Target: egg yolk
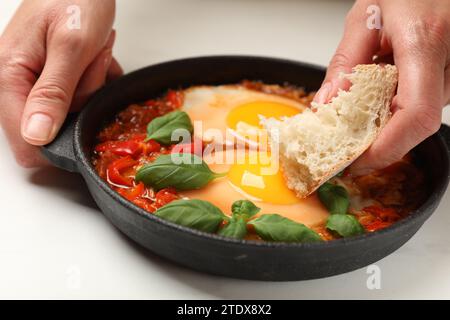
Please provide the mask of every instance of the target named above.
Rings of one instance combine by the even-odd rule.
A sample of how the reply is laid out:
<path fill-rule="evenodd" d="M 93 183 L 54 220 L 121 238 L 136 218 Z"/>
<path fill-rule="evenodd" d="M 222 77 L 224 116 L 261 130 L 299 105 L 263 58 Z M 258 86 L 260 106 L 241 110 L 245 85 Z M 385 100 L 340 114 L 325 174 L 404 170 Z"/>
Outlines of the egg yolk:
<path fill-rule="evenodd" d="M 294 192 L 287 187 L 280 168 L 274 165 L 274 161 L 270 158 L 270 154 L 255 153 L 246 156 L 240 161 L 232 165 L 228 173 L 228 179 L 236 189 L 254 201 L 261 201 L 274 204 L 292 204 L 300 202 Z"/>
<path fill-rule="evenodd" d="M 237 107 L 230 111 L 227 117 L 227 123 L 228 127 L 232 129 L 236 129 L 240 123 L 244 123 L 248 126 L 251 126 L 257 128 L 263 128 L 260 124 L 260 115 L 266 118 L 274 118 L 279 119 L 282 117 L 290 117 L 295 115 L 301 112 L 298 108 L 285 104 L 277 102 L 263 101 L 256 101 L 243 104 Z"/>

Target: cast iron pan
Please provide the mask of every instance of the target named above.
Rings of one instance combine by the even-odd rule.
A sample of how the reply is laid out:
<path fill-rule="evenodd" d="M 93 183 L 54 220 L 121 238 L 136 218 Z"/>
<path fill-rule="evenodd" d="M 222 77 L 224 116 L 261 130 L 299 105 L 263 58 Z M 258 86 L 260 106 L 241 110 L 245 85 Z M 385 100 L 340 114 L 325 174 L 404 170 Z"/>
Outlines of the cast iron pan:
<path fill-rule="evenodd" d="M 43 153 L 54 165 L 66 170 L 78 172 L 83 176 L 92 195 L 99 207 L 110 221 L 127 236 L 148 249 L 179 264 L 204 272 L 236 278 L 277 281 L 310 279 L 330 276 L 354 270 L 373 263 L 395 251 L 414 235 L 436 208 L 447 187 L 449 176 L 449 155 L 445 140 L 449 141 L 450 136 L 448 127 L 443 126 L 440 131 L 419 145 L 415 150 L 423 162 L 431 180 L 430 193 L 424 204 L 408 217 L 388 228 L 374 233 L 322 243 L 299 244 L 260 242 L 230 239 L 186 228 L 163 220 L 147 212 L 123 198 L 109 187 L 96 173 L 90 162 L 90 151 L 94 145 L 97 132 L 120 110 L 131 103 L 138 102 L 160 95 L 168 89 L 203 84 L 214 85 L 239 82 L 246 79 L 282 84 L 286 82 L 304 87 L 308 91 L 318 89 L 325 74 L 325 68 L 299 62 L 271 58 L 244 56 L 215 56 L 177 60 L 148 67 L 127 75 L 100 90 L 90 101 L 80 114 L 70 116 L 60 134 L 54 142 L 43 148 Z"/>

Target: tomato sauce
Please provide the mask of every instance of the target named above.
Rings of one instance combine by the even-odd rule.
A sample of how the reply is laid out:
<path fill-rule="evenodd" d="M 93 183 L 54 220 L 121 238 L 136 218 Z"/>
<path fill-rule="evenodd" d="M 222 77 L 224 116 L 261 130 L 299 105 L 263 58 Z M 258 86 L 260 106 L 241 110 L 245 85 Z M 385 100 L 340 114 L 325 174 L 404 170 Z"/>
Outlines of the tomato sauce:
<path fill-rule="evenodd" d="M 168 188 L 155 192 L 142 183 L 137 183 L 134 179 L 137 169 L 144 164 L 152 161 L 162 154 L 170 153 L 173 146 L 162 146 L 157 142 L 153 140 L 146 141 L 146 130 L 148 123 L 155 118 L 180 108 L 183 101 L 183 95 L 181 91 L 170 90 L 164 97 L 147 101 L 142 104 L 132 104 L 116 116 L 113 122 L 106 126 L 97 136 L 98 142 L 94 150 L 92 160 L 98 174 L 116 191 L 125 198 L 151 213 L 160 207 L 180 197 L 174 188 Z"/>
<path fill-rule="evenodd" d="M 141 183 L 135 181 L 136 172 L 142 165 L 154 161 L 159 155 L 171 153 L 175 145 L 168 145 L 164 146 L 153 140 L 146 140 L 146 131 L 148 123 L 155 118 L 180 108 L 183 103 L 183 91 L 170 90 L 161 98 L 148 100 L 140 104 L 132 104 L 116 115 L 113 121 L 100 131 L 97 137 L 97 142 L 92 155 L 92 162 L 98 174 L 117 192 L 123 197 L 150 213 L 171 202 L 181 197 L 174 188 L 165 188 L 157 192 Z M 408 155 L 401 161 L 384 169 L 362 177 L 352 177 L 346 174 L 337 179 L 355 194 L 368 199 L 372 199 L 374 204 L 356 209 L 352 209 L 350 213 L 354 215 L 367 232 L 373 232 L 387 227 L 405 217 L 421 203 L 426 195 L 425 178 L 422 172 L 414 163 L 412 156 Z M 288 86 L 268 85 L 258 82 L 245 81 L 240 84 L 248 89 L 283 96 L 300 102 L 309 106 L 315 93 L 306 94 L 301 88 Z M 324 226 L 313 228 L 324 240 L 331 240 L 338 237 Z M 193 146 L 184 146 L 181 152 L 194 152 Z M 250 230 L 247 239 L 259 239 L 255 233 Z"/>

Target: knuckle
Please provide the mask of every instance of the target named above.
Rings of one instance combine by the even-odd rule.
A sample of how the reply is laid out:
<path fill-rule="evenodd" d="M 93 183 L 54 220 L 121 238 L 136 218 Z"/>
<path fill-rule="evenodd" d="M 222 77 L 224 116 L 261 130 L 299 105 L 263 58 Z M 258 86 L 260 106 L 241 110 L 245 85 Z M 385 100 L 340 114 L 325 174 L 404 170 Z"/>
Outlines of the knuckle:
<path fill-rule="evenodd" d="M 64 31 L 58 32 L 55 36 L 55 43 L 62 48 L 66 49 L 70 52 L 80 52 L 84 50 L 88 46 L 85 35 L 81 32 L 77 31 L 65 30 Z"/>
<path fill-rule="evenodd" d="M 436 40 L 440 40 L 440 41 L 445 39 L 449 32 L 449 24 L 447 20 L 440 17 L 435 17 L 431 16 L 431 17 L 426 18 L 422 24 L 421 28 L 423 32 L 424 26 L 425 28 L 424 32 L 427 32 L 429 36 L 430 36 Z"/>
<path fill-rule="evenodd" d="M 0 81 L 5 80 L 9 77 L 15 74 L 19 67 L 27 67 L 27 63 L 29 59 L 25 55 L 20 53 L 12 54 L 8 54 L 4 52 L 0 51 Z"/>
<path fill-rule="evenodd" d="M 0 89 L 16 89 L 22 85 L 35 82 L 39 71 L 33 64 L 32 60 L 28 54 L 21 52 L 16 52 L 8 54 L 0 51 Z"/>
<path fill-rule="evenodd" d="M 345 53 L 339 50 L 334 54 L 334 55 L 331 60 L 330 64 L 330 68 L 336 71 L 336 70 L 340 70 L 344 69 L 348 67 L 350 63 L 350 59 L 348 55 Z"/>
<path fill-rule="evenodd" d="M 31 93 L 29 98 L 33 101 L 43 105 L 52 106 L 59 106 L 64 105 L 69 103 L 71 99 L 71 95 L 70 95 L 68 90 L 61 85 L 56 82 L 50 83 L 52 82 L 47 82 L 35 88 Z"/>
<path fill-rule="evenodd" d="M 417 53 L 426 52 L 426 54 L 434 51 L 435 53 L 442 54 L 446 53 L 448 49 L 448 35 L 450 31 L 449 22 L 448 22 L 440 17 L 430 16 L 421 18 L 410 21 L 407 28 L 403 31 L 402 35 L 405 40 L 405 49 Z"/>
<path fill-rule="evenodd" d="M 420 105 L 417 110 L 414 116 L 414 122 L 413 126 L 416 134 L 419 138 L 424 139 L 430 136 L 438 131 L 441 125 L 441 116 L 439 112 L 436 112 L 436 107 L 428 105 Z"/>
<path fill-rule="evenodd" d="M 49 37 L 51 40 L 51 44 L 57 48 L 73 54 L 81 56 L 91 52 L 92 48 L 96 46 L 96 33 L 83 29 L 70 29 L 65 26 L 61 26 L 61 23 L 57 24 L 54 24 L 49 31 Z"/>

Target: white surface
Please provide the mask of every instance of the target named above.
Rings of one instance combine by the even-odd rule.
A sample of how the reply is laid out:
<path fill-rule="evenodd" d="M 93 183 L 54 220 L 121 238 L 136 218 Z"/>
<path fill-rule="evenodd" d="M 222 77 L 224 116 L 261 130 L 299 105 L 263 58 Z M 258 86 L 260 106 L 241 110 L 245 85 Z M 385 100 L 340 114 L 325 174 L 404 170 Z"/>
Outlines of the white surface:
<path fill-rule="evenodd" d="M 277 283 L 242 281 L 201 274 L 177 266 L 139 248 L 117 231 L 96 208 L 79 176 L 54 169 L 26 170 L 19 168 L 14 162 L 4 137 L 0 134 L 0 149 L 2 153 L 0 164 L 0 298 L 148 298 L 152 299 L 247 298 L 303 299 L 312 298 L 450 298 L 450 250 L 447 232 L 450 225 L 450 196 L 447 192 L 439 208 L 416 236 L 398 251 L 377 263 L 381 270 L 381 290 L 369 290 L 366 286 L 367 275 L 365 269 L 325 279 L 300 282 Z M 118 31 L 116 55 L 127 71 L 160 61 L 189 56 L 213 54 L 252 54 L 285 57 L 326 65 L 339 39 L 345 14 L 352 4 L 347 1 L 216 0 L 212 1 L 192 0 L 129 1 L 119 0 L 116 27 Z M 19 1 L 9 0 L 0 2 L 0 30 L 4 27 Z M 444 116 L 449 123 L 450 114 Z"/>

